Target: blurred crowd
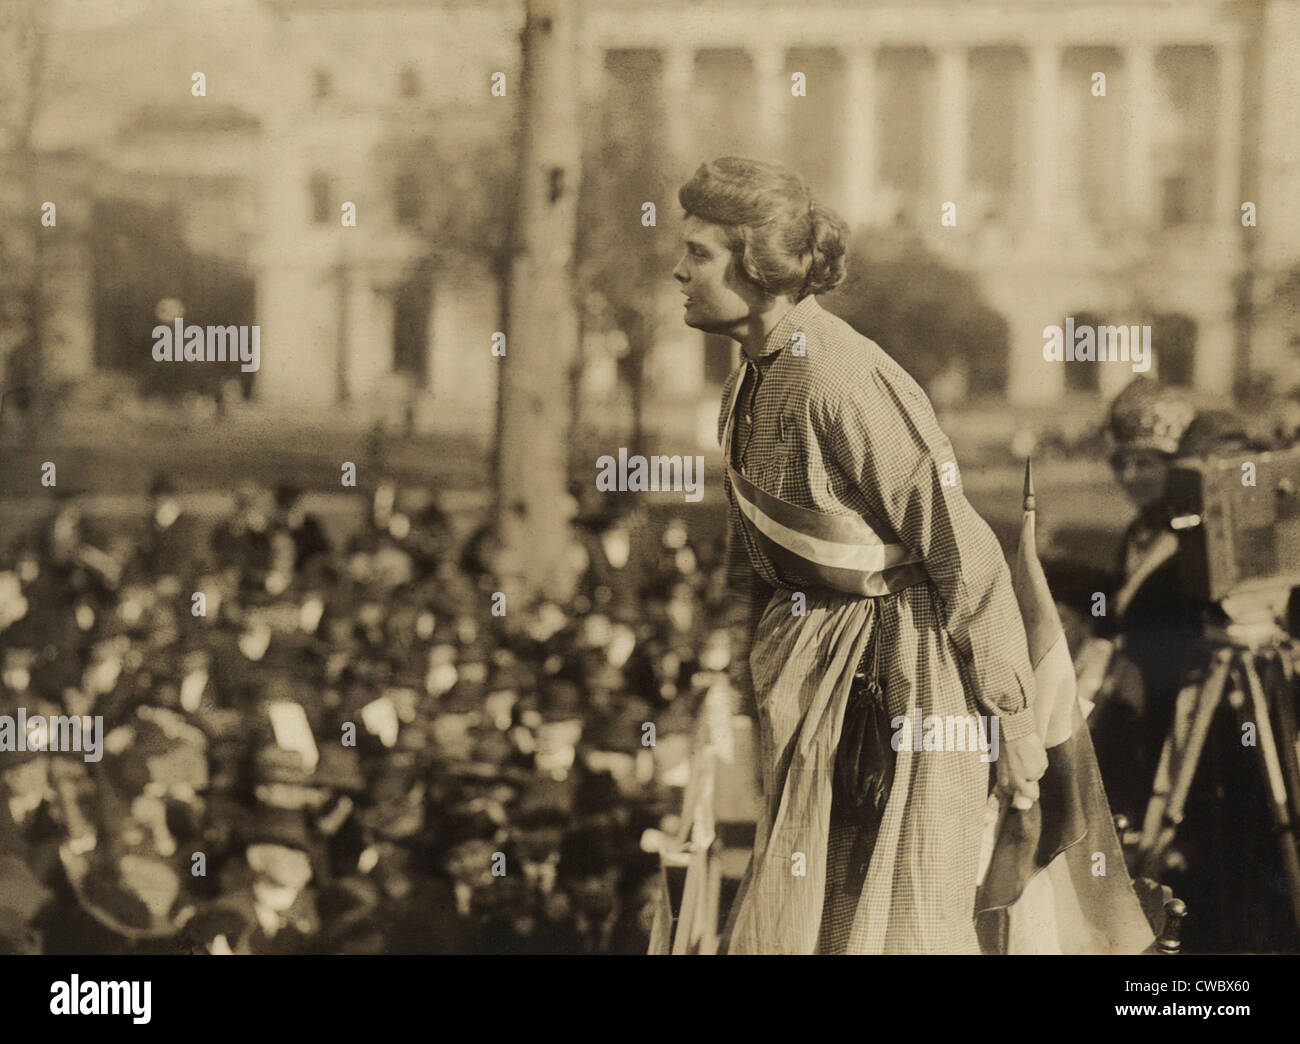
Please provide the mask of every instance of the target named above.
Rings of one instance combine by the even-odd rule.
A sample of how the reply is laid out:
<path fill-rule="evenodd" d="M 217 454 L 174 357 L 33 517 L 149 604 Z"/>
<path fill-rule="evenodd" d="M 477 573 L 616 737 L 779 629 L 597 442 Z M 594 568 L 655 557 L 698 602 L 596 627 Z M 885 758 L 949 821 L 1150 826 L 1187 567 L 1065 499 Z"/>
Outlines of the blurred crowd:
<path fill-rule="evenodd" d="M 78 752 L 0 750 L 0 953 L 645 953 L 658 893 L 657 839 L 677 835 L 695 725 L 706 689 L 729 672 L 721 530 L 709 532 L 643 497 L 602 495 L 577 508 L 581 585 L 571 601 L 503 607 L 493 588 L 489 529 L 470 531 L 430 493 L 383 482 L 350 505 L 363 507 L 341 528 L 312 513 L 294 486 L 240 488 L 231 515 L 216 521 L 190 512 L 165 475 L 157 475 L 137 519 L 97 520 L 52 489 L 48 519 L 0 548 L 0 714 L 101 716 L 102 758 L 88 761 Z M 1115 476 L 1135 510 L 1112 570 L 1092 562 L 1073 592 L 1068 574 L 1048 568 L 1082 680 L 1081 649 L 1102 647 L 1089 722 L 1113 810 L 1139 824 L 1180 684 L 1206 657 L 1205 626 L 1216 610 L 1182 593 L 1170 530 L 1169 467 L 1181 459 L 1278 447 L 1253 440 L 1233 413 L 1194 410 L 1171 390 L 1137 379 L 1114 401 L 1106 428 Z M 1198 778 L 1189 817 L 1162 875 L 1190 905 L 1205 949 L 1291 949 L 1286 897 L 1260 782 L 1227 729 Z M 1109 592 L 1115 609 L 1098 619 L 1087 610 L 1097 589 Z M 1300 630 L 1300 597 L 1291 599 L 1289 629 Z"/>
<path fill-rule="evenodd" d="M 7 751 L 0 755 L 0 952 L 93 953 L 575 953 L 646 952 L 659 862 L 641 840 L 677 828 L 696 707 L 710 678 L 727 667 L 726 634 L 710 624 L 721 589 L 720 548 L 628 501 L 578 516 L 585 577 L 571 604 L 544 603 L 495 616 L 481 530 L 465 541 L 436 498 L 383 483 L 367 497 L 365 522 L 336 539 L 293 487 L 240 489 L 234 515 L 214 526 L 186 512 L 164 475 L 149 492 L 147 516 L 130 525 L 95 523 L 71 500 L 56 503 L 47 522 L 4 549 L 0 574 L 0 713 L 102 715 L 103 758 L 87 762 L 79 752 Z"/>

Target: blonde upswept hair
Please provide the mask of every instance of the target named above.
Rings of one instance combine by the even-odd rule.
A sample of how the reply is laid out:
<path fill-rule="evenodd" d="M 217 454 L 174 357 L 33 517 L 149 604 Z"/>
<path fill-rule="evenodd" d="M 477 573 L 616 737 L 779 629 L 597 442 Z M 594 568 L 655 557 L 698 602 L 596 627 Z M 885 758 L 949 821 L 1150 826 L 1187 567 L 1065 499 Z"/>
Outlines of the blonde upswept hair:
<path fill-rule="evenodd" d="M 686 214 L 720 226 L 739 269 L 749 280 L 769 295 L 790 293 L 795 300 L 833 290 L 845 279 L 846 225 L 835 213 L 816 201 L 801 175 L 778 164 L 728 155 L 702 164 L 679 190 L 678 199 Z"/>

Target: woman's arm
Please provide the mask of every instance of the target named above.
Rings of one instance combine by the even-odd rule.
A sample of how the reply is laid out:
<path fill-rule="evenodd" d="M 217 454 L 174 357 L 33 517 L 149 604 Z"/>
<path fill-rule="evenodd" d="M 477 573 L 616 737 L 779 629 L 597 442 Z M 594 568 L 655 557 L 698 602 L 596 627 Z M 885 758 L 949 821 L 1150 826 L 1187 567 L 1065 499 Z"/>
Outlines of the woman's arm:
<path fill-rule="evenodd" d="M 755 631 L 774 589 L 756 573 L 749 560 L 740 528 L 743 524 L 733 499 L 729 499 L 725 560 L 726 564 L 726 602 L 723 619 L 730 636 L 731 659 L 728 674 L 733 685 L 747 705 L 739 709 L 752 716 L 756 713 L 755 696 L 749 662 L 749 655 Z"/>
<path fill-rule="evenodd" d="M 1032 709 L 1035 692 L 1023 621 L 1012 589 L 1010 573 L 996 536 L 966 500 L 951 443 L 938 426 L 932 407 L 920 388 L 901 370 L 894 374 L 877 367 L 864 379 L 845 389 L 829 412 L 834 424 L 828 440 L 833 465 L 831 481 L 848 481 L 860 490 L 877 519 L 887 522 L 901 543 L 920 557 L 940 599 L 945 626 L 965 664 L 975 700 L 988 714 L 1000 716 L 1003 736 L 1008 742 L 1030 734 L 1036 728 Z"/>
<path fill-rule="evenodd" d="M 728 672 L 731 683 L 744 701 L 743 711 L 752 717 L 757 712 L 749 659 L 754 632 L 774 589 L 755 572 L 746 551 L 742 530 L 744 524 L 724 473 L 724 489 L 728 505 L 725 553 L 725 599 L 722 620 L 729 634 L 731 655 Z M 724 436 L 735 384 L 743 375 L 746 366 L 742 364 L 733 370 L 724 384 L 717 428 L 718 443 L 725 453 Z"/>

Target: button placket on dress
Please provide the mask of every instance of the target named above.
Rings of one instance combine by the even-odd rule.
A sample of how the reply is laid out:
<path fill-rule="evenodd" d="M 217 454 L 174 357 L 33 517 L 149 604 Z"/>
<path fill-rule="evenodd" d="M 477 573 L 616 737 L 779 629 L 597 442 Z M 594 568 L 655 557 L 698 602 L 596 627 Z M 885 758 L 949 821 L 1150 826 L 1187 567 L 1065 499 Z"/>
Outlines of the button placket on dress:
<path fill-rule="evenodd" d="M 740 414 L 737 423 L 738 428 L 743 424 L 743 431 L 737 431 L 738 452 L 734 463 L 741 475 L 749 477 L 747 453 L 753 433 L 753 410 L 762 376 L 762 369 L 752 360 L 746 359 L 746 373 L 742 379 L 744 395 L 743 402 L 736 404 Z"/>

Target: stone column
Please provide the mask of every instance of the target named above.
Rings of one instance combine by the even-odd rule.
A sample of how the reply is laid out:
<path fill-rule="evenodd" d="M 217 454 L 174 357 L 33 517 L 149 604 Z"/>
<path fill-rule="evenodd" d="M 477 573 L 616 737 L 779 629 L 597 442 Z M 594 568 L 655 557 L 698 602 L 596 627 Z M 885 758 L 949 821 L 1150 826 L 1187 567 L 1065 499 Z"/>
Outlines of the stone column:
<path fill-rule="evenodd" d="M 1293 201 L 1300 199 L 1300 167 L 1295 154 L 1295 98 L 1300 95 L 1300 63 L 1295 62 L 1295 53 L 1300 44 L 1300 5 L 1273 3 L 1265 5 L 1261 39 L 1261 55 L 1251 54 L 1252 61 L 1258 63 L 1259 117 L 1256 138 L 1250 147 L 1257 150 L 1256 168 L 1246 189 L 1249 199 L 1257 204 L 1259 226 L 1247 233 L 1256 240 L 1256 259 L 1268 276 L 1280 276 L 1296 262 L 1300 240 L 1300 210 Z M 1284 341 L 1288 338 L 1287 319 L 1279 317 L 1283 325 L 1275 333 Z M 1261 290 L 1266 280 L 1259 280 Z"/>
<path fill-rule="evenodd" d="M 1202 308 L 1192 316 L 1196 322 L 1196 340 L 1193 364 L 1193 384 L 1199 390 L 1225 395 L 1232 388 L 1236 358 L 1236 333 L 1235 300 L 1227 281 L 1220 288 L 1208 289 L 1202 298 Z M 1159 366 L 1160 361 L 1157 357 L 1155 365 Z"/>
<path fill-rule="evenodd" d="M 956 202 L 958 227 L 962 227 L 963 213 L 962 205 L 967 173 L 966 165 L 968 124 L 968 104 L 967 49 L 958 47 L 945 47 L 939 51 L 937 69 L 938 101 L 938 124 L 935 186 L 942 202 Z M 933 214 L 936 224 L 940 215 Z"/>
<path fill-rule="evenodd" d="M 1154 207 L 1155 191 L 1153 181 L 1152 142 L 1154 130 L 1155 89 L 1154 47 L 1140 43 L 1127 46 L 1124 51 L 1125 69 L 1125 108 L 1128 124 L 1128 132 L 1125 144 L 1125 189 L 1130 216 L 1142 226 L 1159 221 Z"/>
<path fill-rule="evenodd" d="M 1061 397 L 1065 388 L 1065 366 L 1070 364 L 1049 362 L 1043 358 L 1044 327 L 1063 322 L 1063 313 L 1058 310 L 1060 291 L 1055 278 L 1017 278 L 990 281 L 990 303 L 1007 317 L 1009 328 L 1009 349 L 1006 392 L 1007 403 L 1014 405 L 1036 405 L 1055 401 Z"/>
<path fill-rule="evenodd" d="M 1029 175 L 1033 224 L 1039 228 L 1058 227 L 1066 210 L 1062 196 L 1060 132 L 1063 115 L 1061 108 L 1060 81 L 1061 50 L 1054 42 L 1034 46 L 1031 52 L 1032 84 L 1029 141 L 1030 154 Z"/>
<path fill-rule="evenodd" d="M 853 226 L 868 224 L 876 217 L 875 200 L 878 163 L 877 126 L 878 121 L 875 50 L 869 47 L 855 47 L 845 52 L 846 116 L 845 141 L 840 192 L 846 220 Z"/>
<path fill-rule="evenodd" d="M 694 128 L 692 118 L 694 110 L 692 92 L 695 56 L 694 49 L 684 45 L 670 47 L 662 53 L 662 97 L 665 122 L 665 140 L 673 162 L 680 167 L 688 168 L 694 163 Z M 689 174 L 689 169 L 682 171 L 683 177 Z"/>
<path fill-rule="evenodd" d="M 682 321 L 682 300 L 669 269 L 652 289 L 661 320 L 653 348 L 646 362 L 644 420 L 648 434 L 653 434 L 667 412 L 677 407 L 681 401 L 694 402 L 700 400 L 702 389 L 703 337 L 698 332 L 686 327 Z M 701 162 L 714 158 L 714 153 L 699 148 L 696 143 L 694 115 L 697 111 L 693 87 L 696 51 L 688 45 L 677 45 L 664 52 L 663 79 L 669 149 L 678 172 L 677 181 L 672 185 L 670 198 L 673 208 L 677 208 L 676 191 L 679 184 L 687 180 Z M 672 364 L 667 366 L 690 384 L 685 392 L 679 390 L 662 399 L 655 383 L 655 368 L 666 360 Z"/>
<path fill-rule="evenodd" d="M 376 288 L 367 273 L 359 273 L 352 286 L 353 302 L 350 312 L 352 323 L 350 333 L 350 371 L 353 376 L 352 389 L 356 395 L 374 394 L 390 384 L 394 360 L 393 330 L 394 320 L 393 300 Z"/>
<path fill-rule="evenodd" d="M 604 64 L 604 49 L 593 30 L 589 19 L 583 19 L 583 23 L 578 35 L 579 89 L 584 105 L 599 96 L 603 78 Z"/>
<path fill-rule="evenodd" d="M 1239 238 L 1241 211 L 1240 171 L 1242 144 L 1242 118 L 1243 63 L 1241 45 L 1234 43 L 1218 48 L 1218 97 L 1215 183 L 1210 226 L 1215 239 L 1234 245 Z"/>
<path fill-rule="evenodd" d="M 775 159 L 784 144 L 787 101 L 789 97 L 790 81 L 784 79 L 785 52 L 783 46 L 764 45 L 753 50 L 755 96 L 757 101 L 756 120 L 756 145 L 759 157 Z"/>

